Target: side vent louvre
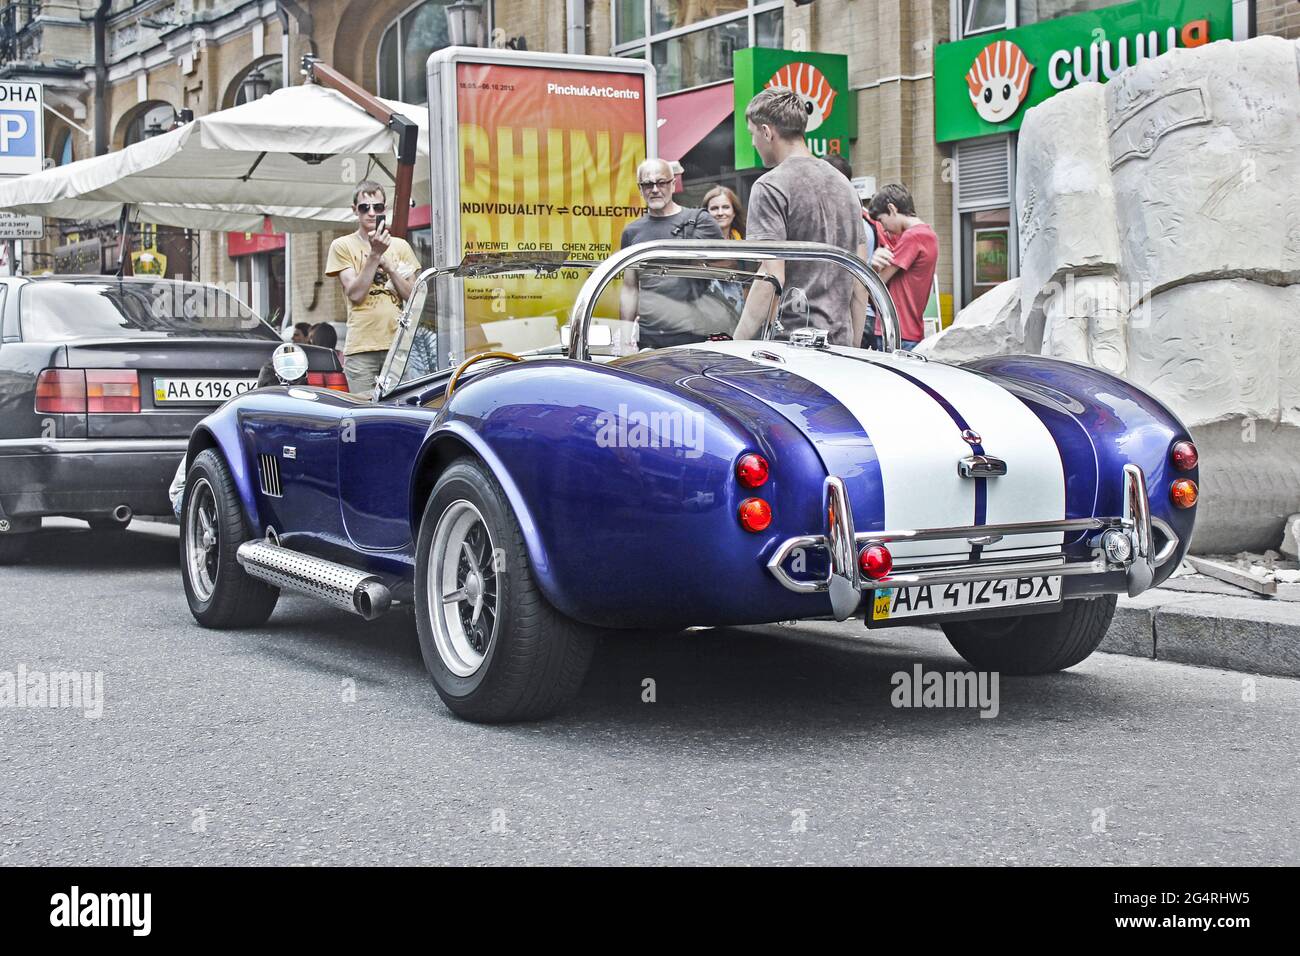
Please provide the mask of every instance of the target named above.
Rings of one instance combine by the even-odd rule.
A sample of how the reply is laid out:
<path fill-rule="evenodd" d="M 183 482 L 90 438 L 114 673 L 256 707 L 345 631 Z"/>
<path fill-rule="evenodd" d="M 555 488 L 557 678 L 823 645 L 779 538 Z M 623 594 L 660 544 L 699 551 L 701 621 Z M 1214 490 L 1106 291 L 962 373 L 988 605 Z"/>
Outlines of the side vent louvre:
<path fill-rule="evenodd" d="M 262 493 L 267 496 L 274 497 L 281 497 L 282 493 L 278 460 L 273 454 L 259 454 L 259 475 Z"/>

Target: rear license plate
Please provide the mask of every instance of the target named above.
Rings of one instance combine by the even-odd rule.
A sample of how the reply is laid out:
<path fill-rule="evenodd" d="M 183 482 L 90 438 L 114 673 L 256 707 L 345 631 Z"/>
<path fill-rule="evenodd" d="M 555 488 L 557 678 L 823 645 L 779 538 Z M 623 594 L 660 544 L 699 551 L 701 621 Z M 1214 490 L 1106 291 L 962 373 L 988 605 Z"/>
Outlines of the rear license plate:
<path fill-rule="evenodd" d="M 155 378 L 153 383 L 155 404 L 163 404 L 179 402 L 192 402 L 219 403 L 235 397 L 256 387 L 257 379 L 209 378 Z"/>
<path fill-rule="evenodd" d="M 984 611 L 1007 607 L 1060 603 L 1062 599 L 1062 577 L 1055 576 L 1034 576 L 987 581 L 876 589 L 872 593 L 869 613 L 866 620 L 868 626 L 881 625 L 904 619 Z"/>

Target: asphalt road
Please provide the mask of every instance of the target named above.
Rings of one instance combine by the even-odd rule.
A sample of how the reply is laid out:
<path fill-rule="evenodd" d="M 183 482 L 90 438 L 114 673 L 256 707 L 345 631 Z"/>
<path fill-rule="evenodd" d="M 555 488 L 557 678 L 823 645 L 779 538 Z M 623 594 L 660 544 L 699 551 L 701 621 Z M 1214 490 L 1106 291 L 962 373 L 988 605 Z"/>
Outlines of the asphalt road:
<path fill-rule="evenodd" d="M 819 863 L 1295 864 L 1300 861 L 1300 682 L 1227 672 L 1100 654 L 1065 674 L 1000 681 L 997 717 L 981 718 L 975 708 L 901 709 L 891 705 L 895 672 L 965 670 L 937 630 L 909 629 L 868 633 L 860 623 L 784 626 L 606 638 L 577 706 L 562 718 L 533 726 L 481 727 L 458 721 L 443 708 L 427 678 L 413 630 L 395 617 L 368 625 L 297 597 L 284 597 L 267 627 L 250 632 L 213 632 L 193 624 L 179 584 L 174 528 L 140 525 L 121 535 L 98 535 L 69 520 L 45 534 L 26 565 L 0 569 L 0 673 L 103 672 L 102 717 L 74 708 L 0 707 L 0 864 Z M 654 680 L 655 702 L 643 701 L 645 679 Z"/>

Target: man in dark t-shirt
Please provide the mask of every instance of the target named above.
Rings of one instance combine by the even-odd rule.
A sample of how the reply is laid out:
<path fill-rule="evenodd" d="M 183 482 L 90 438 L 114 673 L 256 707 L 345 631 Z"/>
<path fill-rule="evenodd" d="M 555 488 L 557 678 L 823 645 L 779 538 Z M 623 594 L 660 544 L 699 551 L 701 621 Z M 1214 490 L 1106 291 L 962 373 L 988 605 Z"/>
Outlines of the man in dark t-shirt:
<path fill-rule="evenodd" d="M 702 341 L 710 332 L 731 330 L 702 327 L 702 319 L 717 310 L 704 310 L 698 305 L 708 289 L 708 280 L 666 276 L 638 276 L 636 269 L 625 270 L 620 297 L 620 319 L 638 324 L 638 343 L 640 348 L 659 348 Z M 656 239 L 723 239 L 718 226 L 706 210 L 679 206 L 672 198 L 674 176 L 667 162 L 659 159 L 647 159 L 637 169 L 638 184 L 647 206 L 646 214 L 625 226 L 619 248 Z"/>

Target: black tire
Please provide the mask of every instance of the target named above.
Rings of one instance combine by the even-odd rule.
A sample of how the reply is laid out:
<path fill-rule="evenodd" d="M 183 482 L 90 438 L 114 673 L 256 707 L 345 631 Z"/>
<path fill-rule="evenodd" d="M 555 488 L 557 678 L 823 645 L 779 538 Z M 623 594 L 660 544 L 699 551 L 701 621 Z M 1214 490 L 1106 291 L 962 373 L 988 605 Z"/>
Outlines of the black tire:
<path fill-rule="evenodd" d="M 247 528 L 235 483 L 221 454 L 216 449 L 208 449 L 198 455 L 188 471 L 180 521 L 180 555 L 182 580 L 191 612 L 200 625 L 211 628 L 233 628 L 254 626 L 266 622 L 277 603 L 279 591 L 248 575 L 235 559 L 238 546 L 253 537 Z M 191 540 L 201 523 L 200 508 L 214 521 L 215 543 L 204 549 L 203 571 L 191 565 L 191 557 L 200 547 L 191 548 Z M 215 508 L 207 513 L 208 493 Z"/>
<path fill-rule="evenodd" d="M 416 558 L 415 596 L 416 622 L 422 655 L 441 699 L 456 716 L 476 722 L 531 721 L 551 716 L 569 704 L 577 694 L 591 662 L 596 641 L 595 631 L 562 615 L 544 599 L 534 579 L 521 530 L 504 493 L 491 473 L 476 460 L 461 458 L 441 475 L 426 505 L 420 525 Z M 448 588 L 447 573 L 457 577 L 455 593 L 471 592 L 471 577 L 475 578 L 474 592 L 482 594 L 481 611 L 473 612 L 470 597 L 432 606 L 429 584 Z M 484 631 L 491 603 L 491 631 L 477 633 L 480 644 L 458 657 L 451 634 L 460 633 L 462 646 L 475 635 L 468 620 Z M 459 548 L 454 544 L 461 521 L 470 523 Z M 436 537 L 440 565 L 430 565 Z M 478 553 L 473 572 L 468 562 Z"/>
<path fill-rule="evenodd" d="M 1101 597 L 1066 601 L 1058 612 L 1017 617 L 944 623 L 942 627 L 950 643 L 975 668 L 1013 675 L 1029 675 L 1055 672 L 1078 664 L 1094 652 L 1105 636 L 1115 611 L 1118 596 L 1106 595 Z"/>
<path fill-rule="evenodd" d="M 33 536 L 31 532 L 6 532 L 0 535 L 0 566 L 18 564 L 26 555 Z"/>
<path fill-rule="evenodd" d="M 119 522 L 110 515 L 87 516 L 86 520 L 91 530 L 97 532 L 113 532 L 126 530 L 130 525 L 133 519 L 129 518 L 124 522 Z"/>

